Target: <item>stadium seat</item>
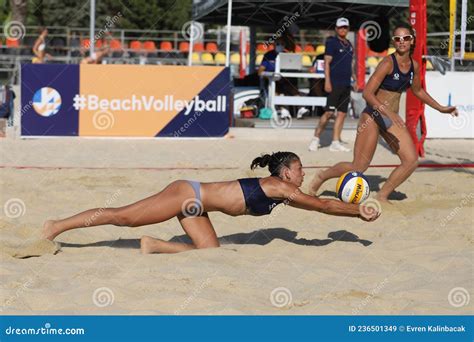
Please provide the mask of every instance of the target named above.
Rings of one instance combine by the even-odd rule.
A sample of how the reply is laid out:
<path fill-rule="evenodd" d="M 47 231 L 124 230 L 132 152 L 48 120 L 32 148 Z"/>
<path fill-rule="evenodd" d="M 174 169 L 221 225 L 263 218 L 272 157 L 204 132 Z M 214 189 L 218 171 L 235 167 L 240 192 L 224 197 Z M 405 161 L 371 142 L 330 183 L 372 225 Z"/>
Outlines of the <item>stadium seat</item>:
<path fill-rule="evenodd" d="M 299 53 L 297 52 L 302 52 L 303 50 L 301 46 L 302 45 L 296 44 L 295 47 L 295 52 Z"/>
<path fill-rule="evenodd" d="M 204 52 L 204 44 L 202 43 L 195 43 L 193 46 L 193 51 L 198 52 Z"/>
<path fill-rule="evenodd" d="M 225 54 L 220 52 L 215 55 L 215 63 L 219 65 L 224 65 L 226 60 Z"/>
<path fill-rule="evenodd" d="M 122 49 L 122 45 L 120 40 L 116 39 L 112 39 L 110 42 L 110 49 L 113 51 L 120 50 Z"/>
<path fill-rule="evenodd" d="M 142 52 L 142 43 L 139 41 L 134 40 L 136 41 L 130 41 L 129 47 L 131 51 L 129 53 L 131 57 L 135 57 L 139 56 Z"/>
<path fill-rule="evenodd" d="M 81 47 L 87 49 L 90 47 L 90 40 L 87 38 L 83 39 L 81 41 Z"/>
<path fill-rule="evenodd" d="M 20 46 L 20 41 L 21 40 L 17 39 L 6 38 L 6 46 L 9 48 L 19 48 Z"/>
<path fill-rule="evenodd" d="M 377 67 L 377 66 L 379 62 L 377 58 L 375 57 L 368 57 L 366 61 L 366 65 L 371 68 L 373 68 Z"/>
<path fill-rule="evenodd" d="M 110 42 L 110 46 L 112 57 L 117 58 L 122 56 L 123 55 L 123 51 L 121 41 L 117 39 L 112 39 Z"/>
<path fill-rule="evenodd" d="M 179 51 L 183 53 L 188 53 L 189 51 L 189 43 L 185 41 L 183 41 L 179 43 Z"/>
<path fill-rule="evenodd" d="M 325 45 L 318 45 L 316 49 L 316 55 L 324 54 L 325 52 Z"/>
<path fill-rule="evenodd" d="M 211 53 L 215 53 L 218 52 L 218 47 L 216 43 L 212 42 L 208 42 L 206 45 L 206 51 Z"/>
<path fill-rule="evenodd" d="M 206 65 L 215 64 L 214 59 L 212 54 L 207 52 L 203 52 L 201 56 L 201 62 Z"/>
<path fill-rule="evenodd" d="M 304 47 L 303 51 L 307 53 L 314 53 L 315 51 L 314 46 L 313 46 L 309 44 L 308 44 Z"/>
<path fill-rule="evenodd" d="M 234 53 L 232 55 L 231 54 L 230 63 L 236 65 L 240 64 L 240 55 L 238 53 Z"/>
<path fill-rule="evenodd" d="M 170 52 L 174 50 L 173 47 L 172 43 L 169 41 L 162 41 L 160 44 L 160 50 L 163 51 Z"/>
<path fill-rule="evenodd" d="M 134 52 L 138 52 L 142 50 L 142 43 L 140 41 L 136 41 L 135 39 L 135 41 L 131 41 L 129 46 L 131 50 L 136 51 Z"/>
<path fill-rule="evenodd" d="M 256 60 L 255 64 L 258 66 L 260 65 L 263 59 L 263 54 L 258 55 L 256 56 Z"/>
<path fill-rule="evenodd" d="M 308 67 L 312 66 L 312 61 L 311 57 L 307 55 L 303 55 L 302 58 L 302 62 L 303 66 Z"/>
<path fill-rule="evenodd" d="M 192 63 L 195 64 L 201 64 L 201 61 L 199 53 L 195 52 L 193 52 L 192 55 Z"/>

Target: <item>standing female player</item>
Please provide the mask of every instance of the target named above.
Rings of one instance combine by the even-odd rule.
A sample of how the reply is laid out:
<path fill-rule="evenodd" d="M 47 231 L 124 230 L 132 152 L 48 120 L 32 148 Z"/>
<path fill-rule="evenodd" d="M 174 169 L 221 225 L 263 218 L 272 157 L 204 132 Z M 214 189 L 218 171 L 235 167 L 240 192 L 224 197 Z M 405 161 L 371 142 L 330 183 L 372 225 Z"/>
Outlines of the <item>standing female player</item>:
<path fill-rule="evenodd" d="M 353 170 L 363 172 L 367 169 L 373 157 L 380 134 L 390 147 L 400 158 L 401 164 L 393 170 L 385 184 L 377 195 L 377 199 L 384 202 L 388 202 L 388 196 L 413 173 L 418 164 L 418 159 L 414 144 L 402 118 L 398 115 L 401 93 L 411 86 L 412 91 L 421 101 L 442 113 L 447 113 L 457 117 L 457 109 L 453 106 L 442 106 L 437 102 L 421 87 L 420 80 L 419 65 L 411 59 L 411 48 L 414 44 L 415 37 L 411 27 L 399 26 L 394 30 L 392 40 L 396 51 L 382 60 L 369 80 L 363 94 L 364 98 L 368 103 L 361 116 L 358 127 L 354 150 L 353 162 L 341 162 L 328 169 L 316 174 L 311 183 L 309 193 L 314 196 L 322 184 L 327 180 L 338 177 L 347 172 Z"/>
<path fill-rule="evenodd" d="M 299 156 L 291 152 L 278 152 L 271 155 L 266 154 L 253 160 L 251 169 L 268 166 L 271 175 L 264 178 L 249 178 L 223 182 L 203 183 L 182 180 L 173 182 L 157 194 L 132 204 L 118 208 L 101 208 L 91 209 L 65 219 L 56 221 L 50 220 L 45 222 L 43 229 L 43 237 L 52 240 L 61 233 L 71 229 L 110 224 L 118 226 L 136 227 L 158 223 L 177 217 L 186 234 L 191 238 L 192 244 L 163 241 L 146 236 L 141 238 L 141 249 L 143 253 L 174 253 L 199 248 L 219 247 L 219 243 L 207 212 L 219 211 L 232 216 L 245 215 L 257 216 L 270 214 L 274 207 L 283 202 L 297 208 L 317 211 L 332 215 L 358 217 L 366 221 L 373 221 L 380 215 L 375 209 L 330 199 L 319 199 L 303 193 L 299 190 L 305 176 Z"/>

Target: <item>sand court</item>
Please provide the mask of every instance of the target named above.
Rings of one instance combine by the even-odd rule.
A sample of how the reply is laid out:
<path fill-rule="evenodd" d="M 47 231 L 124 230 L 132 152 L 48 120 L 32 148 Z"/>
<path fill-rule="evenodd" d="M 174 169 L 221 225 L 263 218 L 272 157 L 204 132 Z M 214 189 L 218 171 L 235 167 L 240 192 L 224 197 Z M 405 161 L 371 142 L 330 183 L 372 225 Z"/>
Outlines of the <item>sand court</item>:
<path fill-rule="evenodd" d="M 393 195 L 392 205 L 384 205 L 382 216 L 371 224 L 354 218 L 337 217 L 282 206 L 267 217 L 232 217 L 219 213 L 209 213 L 222 247 L 215 249 L 197 250 L 171 255 L 140 255 L 139 240 L 142 235 L 183 242 L 186 238 L 176 219 L 154 225 L 135 228 L 104 226 L 73 230 L 60 235 L 54 243 L 39 239 L 41 227 L 45 220 L 65 217 L 86 209 L 122 206 L 158 192 L 173 180 L 186 179 L 208 182 L 266 175 L 267 170 L 249 171 L 250 161 L 262 153 L 281 150 L 293 151 L 301 157 L 304 166 L 319 167 L 351 158 L 351 153 L 330 153 L 326 148 L 312 154 L 305 149 L 311 132 L 307 130 L 273 130 L 240 128 L 231 130 L 233 138 L 204 140 L 62 139 L 26 140 L 0 139 L 2 216 L 0 221 L 1 273 L 0 309 L 6 314 L 266 314 L 274 315 L 325 314 L 468 314 L 473 312 L 472 301 L 462 306 L 452 305 L 452 290 L 460 287 L 473 294 L 473 265 L 474 173 L 472 168 L 434 169 L 419 168 Z M 446 164 L 473 163 L 474 142 L 467 140 L 427 140 L 426 158 L 420 162 Z M 389 168 L 370 168 L 366 171 L 372 191 L 377 191 L 389 175 Z M 397 164 L 399 159 L 380 144 L 372 164 Z M 336 179 L 323 184 L 322 197 L 334 197 Z M 301 190 L 305 191 L 316 169 L 309 167 Z M 354 143 L 354 134 L 350 130 L 346 135 L 349 145 Z"/>

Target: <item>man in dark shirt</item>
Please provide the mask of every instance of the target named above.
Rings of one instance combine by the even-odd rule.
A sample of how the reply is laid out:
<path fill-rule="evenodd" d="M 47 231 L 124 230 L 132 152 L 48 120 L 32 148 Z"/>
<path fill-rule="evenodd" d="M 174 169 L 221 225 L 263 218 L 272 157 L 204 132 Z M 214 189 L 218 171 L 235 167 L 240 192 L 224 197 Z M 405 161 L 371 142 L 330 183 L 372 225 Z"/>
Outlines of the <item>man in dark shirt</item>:
<path fill-rule="evenodd" d="M 325 54 L 324 58 L 325 62 L 324 71 L 325 75 L 324 90 L 328 93 L 325 111 L 320 120 L 318 126 L 315 130 L 315 134 L 309 146 L 309 151 L 317 151 L 319 147 L 320 137 L 333 113 L 337 112 L 334 127 L 333 140 L 330 146 L 330 151 L 339 151 L 348 152 L 351 150 L 341 144 L 341 133 L 350 100 L 351 84 L 351 74 L 355 81 L 355 76 L 352 72 L 353 48 L 351 43 L 346 38 L 349 28 L 349 21 L 345 18 L 338 18 L 336 24 L 336 37 L 331 37 L 327 39 L 325 49 Z"/>

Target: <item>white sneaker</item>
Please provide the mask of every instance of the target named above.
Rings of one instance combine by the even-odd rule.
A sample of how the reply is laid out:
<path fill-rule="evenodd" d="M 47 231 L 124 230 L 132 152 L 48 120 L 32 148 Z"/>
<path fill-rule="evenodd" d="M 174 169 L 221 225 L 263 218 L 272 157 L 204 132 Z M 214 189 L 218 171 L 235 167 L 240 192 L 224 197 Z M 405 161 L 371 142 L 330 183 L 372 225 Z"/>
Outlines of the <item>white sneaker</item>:
<path fill-rule="evenodd" d="M 331 152 L 349 152 L 352 150 L 344 146 L 338 141 L 333 141 L 330 146 L 329 149 Z"/>
<path fill-rule="evenodd" d="M 291 118 L 291 115 L 289 111 L 285 108 L 281 108 L 280 113 L 281 118 Z"/>
<path fill-rule="evenodd" d="M 308 146 L 309 151 L 313 151 L 313 152 L 318 150 L 319 149 L 320 139 L 314 136 L 310 143 L 309 148 Z"/>
<path fill-rule="evenodd" d="M 297 118 L 298 120 L 303 118 L 303 116 L 309 112 L 309 109 L 308 109 L 304 107 L 303 107 L 299 109 L 297 113 Z"/>

